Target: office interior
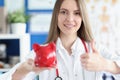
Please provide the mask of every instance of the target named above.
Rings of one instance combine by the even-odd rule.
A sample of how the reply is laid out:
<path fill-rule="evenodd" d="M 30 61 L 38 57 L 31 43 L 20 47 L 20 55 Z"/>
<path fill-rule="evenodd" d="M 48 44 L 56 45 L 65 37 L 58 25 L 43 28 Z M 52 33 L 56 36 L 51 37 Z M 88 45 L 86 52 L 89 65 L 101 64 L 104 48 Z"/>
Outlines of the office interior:
<path fill-rule="evenodd" d="M 33 43 L 37 43 L 41 44 L 45 43 L 45 42 L 47 38 L 49 28 L 52 12 L 52 10 L 54 6 L 55 0 L 0 0 L 0 72 L 5 72 L 15 65 L 17 63 L 20 61 L 24 60 L 25 56 L 28 55 L 30 50 L 32 50 L 32 47 Z M 119 56 L 120 56 L 120 52 L 119 54 L 120 49 L 119 44 L 120 46 L 120 36 L 119 38 L 120 30 L 119 32 L 120 28 L 120 10 L 119 12 L 120 4 L 120 0 L 85 0 L 86 2 L 88 12 L 91 24 L 92 24 L 92 29 L 95 40 L 99 42 L 112 51 L 111 52 L 115 53 Z M 25 32 L 22 33 L 23 29 L 20 29 L 14 33 L 14 32 L 11 31 L 11 24 L 7 22 L 7 18 L 9 13 L 11 13 L 15 11 L 19 11 L 19 10 L 24 12 L 26 15 L 30 15 L 31 16 L 29 21 L 25 23 L 26 25 Z"/>

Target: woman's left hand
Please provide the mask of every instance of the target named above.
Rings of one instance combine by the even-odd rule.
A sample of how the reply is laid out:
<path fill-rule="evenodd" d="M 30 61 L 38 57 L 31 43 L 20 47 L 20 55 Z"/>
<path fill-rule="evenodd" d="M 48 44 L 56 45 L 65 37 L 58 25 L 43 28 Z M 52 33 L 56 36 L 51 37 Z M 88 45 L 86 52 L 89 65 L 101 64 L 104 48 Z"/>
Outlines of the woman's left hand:
<path fill-rule="evenodd" d="M 104 70 L 104 65 L 105 65 L 107 60 L 101 56 L 97 49 L 95 48 L 94 43 L 93 41 L 91 47 L 92 45 L 92 48 L 93 52 L 91 53 L 85 53 L 80 56 L 80 60 L 82 65 L 84 69 L 91 71 L 100 71 Z"/>

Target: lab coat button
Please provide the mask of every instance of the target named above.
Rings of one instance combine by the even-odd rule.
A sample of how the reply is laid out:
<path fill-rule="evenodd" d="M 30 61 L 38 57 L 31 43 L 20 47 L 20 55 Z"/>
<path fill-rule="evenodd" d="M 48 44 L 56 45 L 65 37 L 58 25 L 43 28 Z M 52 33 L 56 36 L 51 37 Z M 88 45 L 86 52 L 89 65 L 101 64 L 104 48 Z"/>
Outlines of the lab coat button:
<path fill-rule="evenodd" d="M 62 73 L 65 74 L 65 72 Z"/>
<path fill-rule="evenodd" d="M 75 74 L 75 77 L 77 77 L 77 74 Z"/>
<path fill-rule="evenodd" d="M 60 50 L 56 50 L 57 54 L 59 51 Z"/>

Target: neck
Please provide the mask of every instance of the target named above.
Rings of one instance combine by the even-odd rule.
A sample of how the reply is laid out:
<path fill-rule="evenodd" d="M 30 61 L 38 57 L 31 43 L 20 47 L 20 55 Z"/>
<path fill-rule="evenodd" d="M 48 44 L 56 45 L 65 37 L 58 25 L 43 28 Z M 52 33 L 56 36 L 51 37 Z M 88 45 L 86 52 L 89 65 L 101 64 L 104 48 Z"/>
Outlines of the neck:
<path fill-rule="evenodd" d="M 67 51 L 71 54 L 71 47 L 76 39 L 78 37 L 76 36 L 60 36 L 62 43 L 62 44 Z"/>

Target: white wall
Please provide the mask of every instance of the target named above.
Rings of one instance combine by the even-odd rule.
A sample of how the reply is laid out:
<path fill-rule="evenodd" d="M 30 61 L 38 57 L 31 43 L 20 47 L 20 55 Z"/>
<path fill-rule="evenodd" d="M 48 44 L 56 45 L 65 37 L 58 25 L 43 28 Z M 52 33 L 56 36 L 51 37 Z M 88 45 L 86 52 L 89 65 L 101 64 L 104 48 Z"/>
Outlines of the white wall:
<path fill-rule="evenodd" d="M 115 53 L 114 51 L 118 52 L 116 53 L 120 52 L 120 37 L 119 39 L 120 31 L 120 14 L 119 16 L 120 12 L 120 1 L 118 0 L 86 0 L 87 5 L 90 18 L 91 24 L 92 22 L 92 27 L 93 33 L 95 37 L 95 39 L 108 48 L 111 52 L 112 54 L 112 52 Z M 120 54 L 120 53 L 118 54 L 119 56 Z"/>
<path fill-rule="evenodd" d="M 5 0 L 5 5 L 8 12 L 11 12 L 18 9 L 23 9 L 24 7 L 24 1 L 26 0 Z"/>

